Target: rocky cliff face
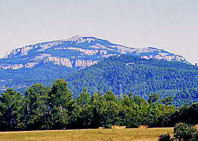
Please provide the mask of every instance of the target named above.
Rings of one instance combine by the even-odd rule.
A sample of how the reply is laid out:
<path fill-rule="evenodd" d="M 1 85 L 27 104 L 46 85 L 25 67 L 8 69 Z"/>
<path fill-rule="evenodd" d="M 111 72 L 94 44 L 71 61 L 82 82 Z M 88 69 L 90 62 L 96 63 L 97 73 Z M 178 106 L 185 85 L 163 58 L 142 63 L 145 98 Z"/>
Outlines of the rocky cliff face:
<path fill-rule="evenodd" d="M 161 59 L 169 61 L 178 61 L 188 63 L 183 57 L 166 51 L 155 48 L 150 47 L 146 48 L 133 48 L 120 45 L 111 43 L 109 41 L 100 39 L 93 37 L 82 37 L 76 36 L 69 39 L 40 43 L 34 45 L 30 45 L 22 48 L 15 49 L 10 52 L 2 59 L 0 59 L 0 68 L 5 70 L 10 69 L 17 70 L 15 69 L 29 68 L 29 69 L 40 66 L 40 65 L 48 63 L 52 63 L 55 65 L 63 66 L 71 68 L 80 68 L 80 69 L 88 67 L 95 64 L 99 61 L 110 56 L 118 55 L 123 54 L 127 54 L 136 55 L 146 59 Z"/>
<path fill-rule="evenodd" d="M 75 63 L 75 67 L 85 68 L 93 65 L 97 63 L 99 61 L 95 60 L 96 61 L 88 60 L 76 60 Z"/>
<path fill-rule="evenodd" d="M 65 58 L 55 57 L 47 57 L 44 61 L 44 63 L 51 62 L 52 62 L 57 65 L 60 65 L 72 68 L 72 63 L 69 58 Z"/>

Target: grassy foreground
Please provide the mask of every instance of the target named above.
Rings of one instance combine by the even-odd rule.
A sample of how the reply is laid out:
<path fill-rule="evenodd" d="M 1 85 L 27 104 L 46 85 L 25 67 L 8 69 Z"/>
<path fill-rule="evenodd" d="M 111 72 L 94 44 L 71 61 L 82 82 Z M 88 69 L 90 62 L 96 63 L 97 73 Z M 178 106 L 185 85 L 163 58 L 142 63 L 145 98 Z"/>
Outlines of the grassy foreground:
<path fill-rule="evenodd" d="M 0 140 L 3 141 L 24 141 L 22 140 L 29 141 L 79 141 L 120 141 L 124 140 L 129 141 L 157 141 L 159 136 L 160 135 L 164 133 L 170 133 L 172 136 L 173 128 L 152 128 L 144 129 L 134 128 L 132 129 L 98 129 L 78 130 L 72 130 L 42 131 L 34 131 L 14 132 L 4 132 L 0 133 Z"/>

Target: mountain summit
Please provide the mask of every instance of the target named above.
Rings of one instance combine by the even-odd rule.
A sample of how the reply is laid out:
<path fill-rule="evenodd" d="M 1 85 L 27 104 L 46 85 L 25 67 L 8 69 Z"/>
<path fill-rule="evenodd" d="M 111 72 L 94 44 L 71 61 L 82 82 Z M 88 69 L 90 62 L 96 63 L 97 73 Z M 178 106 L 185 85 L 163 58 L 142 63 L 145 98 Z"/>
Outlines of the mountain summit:
<path fill-rule="evenodd" d="M 13 70 L 25 68 L 29 68 L 29 69 L 37 67 L 44 64 L 50 63 L 70 68 L 75 68 L 80 69 L 88 67 L 97 63 L 104 58 L 117 55 L 126 54 L 136 55 L 146 59 L 154 59 L 172 61 L 177 61 L 181 62 L 188 63 L 182 56 L 176 55 L 163 50 L 151 47 L 145 48 L 134 48 L 128 47 L 121 45 L 112 43 L 106 40 L 100 39 L 93 37 L 85 37 L 75 36 L 71 38 L 64 40 L 59 40 L 40 43 L 35 44 L 12 50 L 11 52 L 7 53 L 3 59 L 0 59 L 0 69 L 6 70 L 9 69 Z"/>

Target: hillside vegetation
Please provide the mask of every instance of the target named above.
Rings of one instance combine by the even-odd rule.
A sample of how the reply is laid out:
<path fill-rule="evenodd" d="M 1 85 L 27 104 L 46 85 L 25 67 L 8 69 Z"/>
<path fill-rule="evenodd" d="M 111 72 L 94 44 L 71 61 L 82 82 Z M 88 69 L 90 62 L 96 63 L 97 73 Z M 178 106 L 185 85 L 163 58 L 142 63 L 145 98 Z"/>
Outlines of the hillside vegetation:
<path fill-rule="evenodd" d="M 159 93 L 161 98 L 164 98 L 173 95 L 175 100 L 174 103 L 176 106 L 180 106 L 185 103 L 190 104 L 198 101 L 198 67 L 189 64 L 178 62 L 167 61 L 151 59 L 148 60 L 133 56 L 129 55 L 121 55 L 120 57 L 116 56 L 105 59 L 97 64 L 95 65 L 80 71 L 74 74 L 69 77 L 65 77 L 69 83 L 69 87 L 76 97 L 83 89 L 83 87 L 88 89 L 91 94 L 100 91 L 106 92 L 110 89 L 119 96 L 121 94 L 127 94 L 131 92 L 136 95 L 148 100 L 149 95 L 155 92 Z"/>

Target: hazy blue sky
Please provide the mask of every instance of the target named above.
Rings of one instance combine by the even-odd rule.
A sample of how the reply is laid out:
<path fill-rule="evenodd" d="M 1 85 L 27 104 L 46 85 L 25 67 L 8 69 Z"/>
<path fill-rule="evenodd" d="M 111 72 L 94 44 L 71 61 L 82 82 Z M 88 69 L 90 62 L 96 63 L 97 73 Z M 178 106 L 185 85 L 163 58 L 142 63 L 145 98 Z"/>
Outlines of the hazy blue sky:
<path fill-rule="evenodd" d="M 132 47 L 146 47 L 151 46 L 167 50 L 183 56 L 193 63 L 198 62 L 198 0 L 0 0 L 0 57 L 4 56 L 5 52 L 15 48 L 23 47 L 23 46 L 40 42 L 61 39 L 66 39 L 76 35 L 85 36 L 94 36 L 100 38 L 106 39 L 113 42 Z"/>

